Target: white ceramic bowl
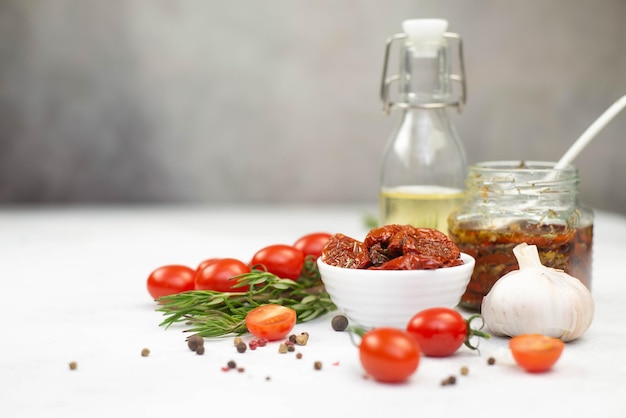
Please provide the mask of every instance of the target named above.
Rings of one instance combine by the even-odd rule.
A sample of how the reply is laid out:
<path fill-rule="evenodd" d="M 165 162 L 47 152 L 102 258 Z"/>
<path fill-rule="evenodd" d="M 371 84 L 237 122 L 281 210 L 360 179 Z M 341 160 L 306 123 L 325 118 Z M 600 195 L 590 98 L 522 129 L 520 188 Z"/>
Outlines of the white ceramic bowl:
<path fill-rule="evenodd" d="M 461 252 L 463 264 L 458 266 L 429 270 L 377 270 L 341 268 L 324 263 L 320 257 L 317 261 L 322 280 L 328 293 L 340 312 L 344 313 L 353 324 L 367 328 L 387 326 L 405 328 L 408 322 L 417 312 L 430 307 L 455 307 L 459 303 L 472 275 L 475 262 L 474 257 Z"/>

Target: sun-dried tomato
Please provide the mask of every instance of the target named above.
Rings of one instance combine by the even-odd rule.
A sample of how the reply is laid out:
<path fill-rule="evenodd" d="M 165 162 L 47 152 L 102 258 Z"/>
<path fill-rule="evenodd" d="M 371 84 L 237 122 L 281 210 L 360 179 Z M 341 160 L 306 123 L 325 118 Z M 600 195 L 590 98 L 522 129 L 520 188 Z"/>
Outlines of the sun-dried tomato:
<path fill-rule="evenodd" d="M 425 255 L 414 253 L 409 253 L 392 259 L 378 266 L 372 266 L 368 269 L 377 270 L 419 270 L 436 269 L 446 267 L 450 267 L 463 264 L 463 262 L 460 258 L 456 260 L 449 260 L 434 256 Z"/>
<path fill-rule="evenodd" d="M 423 257 L 415 253 L 409 253 L 392 259 L 380 265 L 368 267 L 369 269 L 376 270 L 410 270 L 433 269 L 441 267 L 441 261 L 433 258 Z"/>
<path fill-rule="evenodd" d="M 392 238 L 395 235 L 401 230 L 403 229 L 403 225 L 393 224 L 383 226 L 374 228 L 369 231 L 364 240 L 365 245 L 370 248 L 375 244 L 381 244 L 385 249 Z"/>
<path fill-rule="evenodd" d="M 363 243 L 341 234 L 337 234 L 330 239 L 322 254 L 322 260 L 331 265 L 350 268 L 391 269 L 405 270 L 410 269 L 433 269 L 445 267 L 450 267 L 463 264 L 459 250 L 455 243 L 442 232 L 431 228 L 417 228 L 410 225 L 403 225 L 391 224 L 385 226 L 374 228 L 367 234 Z"/>
<path fill-rule="evenodd" d="M 402 255 L 402 251 L 390 252 L 388 246 L 390 242 L 397 233 L 401 231 L 403 227 L 400 225 L 392 224 L 371 229 L 364 239 L 364 243 L 368 249 L 370 256 L 373 265 L 377 266 L 387 262 L 392 259 L 401 255 Z"/>
<path fill-rule="evenodd" d="M 355 239 L 342 234 L 334 234 L 328 241 L 324 247 L 322 252 L 321 259 L 326 263 L 331 265 L 345 268 L 360 269 L 367 268 L 371 263 L 371 261 L 368 250 L 365 244 Z"/>
<path fill-rule="evenodd" d="M 394 258 L 387 250 L 381 243 L 376 243 L 368 248 L 370 258 L 373 265 L 377 266 L 387 262 Z"/>
<path fill-rule="evenodd" d="M 459 258 L 460 252 L 455 243 L 442 232 L 431 228 L 418 228 L 408 225 L 401 228 L 391 239 L 388 245 L 388 251 L 393 254 L 401 254 L 416 253 L 422 255 L 438 257 L 447 260 L 455 260 Z"/>

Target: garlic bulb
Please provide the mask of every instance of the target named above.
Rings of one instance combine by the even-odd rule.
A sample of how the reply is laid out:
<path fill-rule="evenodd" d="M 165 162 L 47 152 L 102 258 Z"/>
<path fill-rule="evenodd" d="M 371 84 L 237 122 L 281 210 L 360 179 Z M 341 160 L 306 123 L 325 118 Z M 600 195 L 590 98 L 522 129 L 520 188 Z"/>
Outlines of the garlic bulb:
<path fill-rule="evenodd" d="M 542 266 L 536 246 L 523 243 L 513 249 L 520 268 L 506 274 L 497 281 L 482 302 L 481 313 L 485 323 L 494 335 L 509 336 L 530 333 L 539 333 L 566 341 L 571 341 L 581 336 L 590 327 L 594 313 L 594 302 L 590 292 L 582 282 L 561 270 Z"/>

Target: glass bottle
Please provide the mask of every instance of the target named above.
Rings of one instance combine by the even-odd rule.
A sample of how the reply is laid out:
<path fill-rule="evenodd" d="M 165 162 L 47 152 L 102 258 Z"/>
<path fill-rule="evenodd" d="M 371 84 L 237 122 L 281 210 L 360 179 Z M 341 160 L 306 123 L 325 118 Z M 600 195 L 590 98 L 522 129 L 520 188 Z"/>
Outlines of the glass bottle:
<path fill-rule="evenodd" d="M 381 87 L 381 98 L 384 110 L 387 114 L 393 109 L 401 109 L 400 121 L 388 140 L 381 163 L 379 198 L 379 224 L 411 224 L 417 227 L 431 227 L 447 233 L 447 221 L 449 213 L 462 202 L 466 172 L 466 155 L 449 114 L 450 108 L 456 108 L 459 112 L 465 101 L 466 91 L 461 41 L 459 35 L 446 32 L 448 21 L 440 19 L 414 19 L 403 22 L 403 33 L 394 35 L 387 42 Z M 392 44 L 396 41 L 402 42 L 399 53 L 400 65 L 399 74 L 387 77 L 387 68 Z M 448 39 L 457 39 L 461 74 L 457 75 L 451 74 Z M 394 82 L 398 83 L 397 102 L 391 102 L 389 88 Z M 456 101 L 453 96 L 452 81 L 459 81 L 461 85 L 460 97 Z"/>
<path fill-rule="evenodd" d="M 571 165 L 555 171 L 554 163 L 546 162 L 495 161 L 476 164 L 469 168 L 465 201 L 449 217 L 450 236 L 462 252 L 472 255 L 476 260 L 473 275 L 461 300 L 461 306 L 480 311 L 482 300 L 497 280 L 509 271 L 519 269 L 517 261 L 512 251 L 515 246 L 523 242 L 537 246 L 542 262 L 545 266 L 561 269 L 580 280 L 591 290 L 593 223 L 593 210 L 578 200 L 579 177 L 577 169 Z"/>

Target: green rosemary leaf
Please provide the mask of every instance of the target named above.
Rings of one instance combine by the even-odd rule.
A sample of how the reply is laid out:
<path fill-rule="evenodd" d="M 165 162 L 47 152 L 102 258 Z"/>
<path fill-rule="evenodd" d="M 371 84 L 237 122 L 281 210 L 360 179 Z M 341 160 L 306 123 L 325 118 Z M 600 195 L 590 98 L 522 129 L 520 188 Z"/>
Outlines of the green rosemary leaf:
<path fill-rule="evenodd" d="M 211 300 L 207 302 L 207 306 L 223 304 L 225 300 L 225 298 L 223 297 L 216 297 Z"/>
<path fill-rule="evenodd" d="M 220 337 L 230 335 L 240 335 L 248 331 L 245 326 L 245 316 L 237 315 L 230 315 L 215 311 L 213 312 L 209 312 L 202 320 L 195 318 L 191 320 L 192 327 L 186 331 L 198 334 L 203 337 Z"/>
<path fill-rule="evenodd" d="M 300 303 L 305 305 L 316 301 L 319 300 L 319 296 L 315 295 L 306 295 L 300 302 Z"/>
<path fill-rule="evenodd" d="M 336 309 L 324 287 L 313 259 L 307 259 L 302 276 L 297 280 L 286 279 L 262 270 L 254 269 L 249 273 L 236 276 L 240 286 L 251 286 L 247 292 L 222 292 L 203 290 L 194 290 L 159 298 L 159 305 L 156 310 L 166 316 L 160 325 L 167 328 L 176 323 L 185 323 L 191 327 L 185 331 L 196 333 L 204 337 L 217 337 L 229 335 L 240 335 L 246 333 L 245 318 L 248 312 L 258 306 L 268 303 L 276 303 L 295 310 L 299 322 L 306 322 Z"/>
<path fill-rule="evenodd" d="M 316 318 L 320 316 L 327 311 L 325 309 L 320 307 L 320 308 L 313 310 L 308 311 L 305 316 L 304 314 L 299 318 L 301 322 L 306 322 Z"/>
<path fill-rule="evenodd" d="M 266 282 L 276 276 L 270 273 L 266 272 L 258 272 L 253 270 L 251 273 L 241 274 L 243 275 L 236 276 L 239 280 L 238 284 L 244 286 L 246 285 L 251 286 L 255 286 Z"/>
<path fill-rule="evenodd" d="M 297 319 L 298 322 L 305 322 L 307 321 L 309 317 L 315 313 L 315 310 L 311 309 L 307 309 L 307 310 L 302 311 L 298 314 Z"/>
<path fill-rule="evenodd" d="M 297 282 L 297 281 L 289 279 L 278 279 L 272 283 L 272 286 L 277 289 L 281 289 L 283 290 L 293 288 L 298 288 L 302 286 Z"/>

